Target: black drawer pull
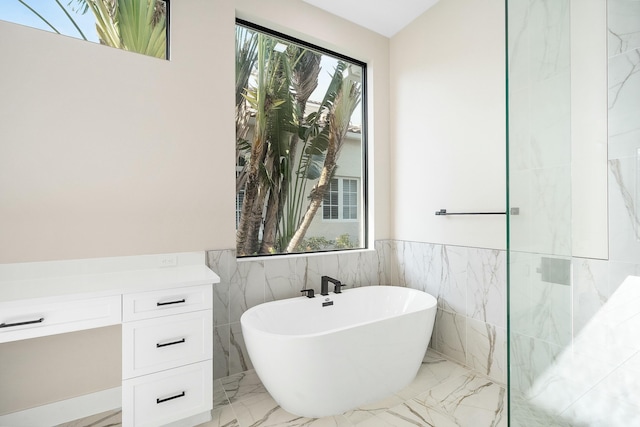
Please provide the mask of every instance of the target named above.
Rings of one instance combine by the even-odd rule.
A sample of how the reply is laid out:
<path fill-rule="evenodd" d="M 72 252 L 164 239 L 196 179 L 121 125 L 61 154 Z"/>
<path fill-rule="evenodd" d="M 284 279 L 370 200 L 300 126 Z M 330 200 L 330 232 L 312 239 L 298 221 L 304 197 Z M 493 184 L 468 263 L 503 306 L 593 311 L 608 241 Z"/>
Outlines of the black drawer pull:
<path fill-rule="evenodd" d="M 40 319 L 28 321 L 12 323 L 4 323 L 0 324 L 0 328 L 5 328 L 33 324 L 42 323 L 44 320 L 44 318 L 40 318 Z"/>
<path fill-rule="evenodd" d="M 163 302 L 157 302 L 157 306 L 163 306 L 175 304 L 185 303 L 186 301 L 186 299 L 182 298 L 184 299 L 179 300 Z"/>
<path fill-rule="evenodd" d="M 168 401 L 180 398 L 185 396 L 185 391 L 184 391 L 179 394 L 167 398 L 161 399 L 155 399 L 157 400 L 157 404 L 163 403 Z"/>
<path fill-rule="evenodd" d="M 157 343 L 155 347 L 160 348 L 173 345 L 184 343 L 186 342 L 186 340 L 185 338 L 179 339 L 181 340 L 171 342 L 163 343 Z"/>

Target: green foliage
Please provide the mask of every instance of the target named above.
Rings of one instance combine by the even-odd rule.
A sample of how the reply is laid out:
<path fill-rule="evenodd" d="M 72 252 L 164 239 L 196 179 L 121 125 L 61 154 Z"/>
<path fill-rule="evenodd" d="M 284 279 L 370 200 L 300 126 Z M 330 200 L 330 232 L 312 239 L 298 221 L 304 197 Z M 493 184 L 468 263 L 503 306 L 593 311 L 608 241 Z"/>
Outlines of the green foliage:
<path fill-rule="evenodd" d="M 310 237 L 304 239 L 301 243 L 296 249 L 296 251 L 303 252 L 308 252 L 326 250 L 334 247 L 334 241 L 326 239 L 325 237 Z"/>
<path fill-rule="evenodd" d="M 243 202 L 236 234 L 236 246 L 239 256 L 257 253 L 289 252 L 306 233 L 305 218 L 309 212 L 309 189 L 325 172 L 330 145 L 343 137 L 335 128 L 336 123 L 348 122 L 350 115 L 341 121 L 328 119 L 345 110 L 335 108 L 340 105 L 346 63 L 339 61 L 333 72 L 330 83 L 316 112 L 305 112 L 309 98 L 317 87 L 322 54 L 285 42 L 286 46 L 284 51 L 274 49 L 283 41 L 237 24 L 236 29 L 236 192 L 243 191 Z M 318 250 L 322 248 L 351 247 L 348 238 L 341 239 L 310 238 L 298 245 L 301 251 Z M 333 172 L 339 150 L 334 149 L 330 160 Z M 248 133 L 250 124 L 253 133 L 250 139 Z M 294 243 L 293 236 L 298 235 Z"/>
<path fill-rule="evenodd" d="M 127 50 L 159 58 L 164 58 L 166 54 L 166 15 L 161 16 L 158 22 L 154 24 L 156 6 L 157 0 L 118 0 L 118 5 L 116 19 L 116 24 L 119 29 L 122 42 L 122 47 Z"/>
<path fill-rule="evenodd" d="M 96 30 L 101 43 L 113 47 L 118 48 L 159 58 L 165 58 L 167 42 L 166 31 L 166 8 L 163 2 L 156 0 L 70 0 L 67 4 L 75 12 L 84 14 L 91 9 L 96 21 Z M 33 13 L 54 31 L 60 33 L 51 23 L 24 0 L 17 0 Z M 83 39 L 88 40 L 73 18 L 58 0 L 55 0 Z"/>
<path fill-rule="evenodd" d="M 329 240 L 325 237 L 318 237 L 316 236 L 303 239 L 296 249 L 296 252 L 307 252 L 331 250 L 344 249 L 352 249 L 357 247 L 357 242 L 352 242 L 348 233 L 339 236 L 334 240 Z"/>
<path fill-rule="evenodd" d="M 89 7 L 87 3 L 88 0 L 70 0 L 67 6 L 71 6 L 73 11 L 79 13 L 83 15 L 87 12 Z M 73 3 L 76 3 L 76 7 L 72 6 Z"/>
<path fill-rule="evenodd" d="M 347 233 L 341 235 L 336 238 L 336 242 L 335 244 L 337 249 L 350 249 L 358 247 L 357 242 L 352 242 L 350 239 L 350 235 Z"/>

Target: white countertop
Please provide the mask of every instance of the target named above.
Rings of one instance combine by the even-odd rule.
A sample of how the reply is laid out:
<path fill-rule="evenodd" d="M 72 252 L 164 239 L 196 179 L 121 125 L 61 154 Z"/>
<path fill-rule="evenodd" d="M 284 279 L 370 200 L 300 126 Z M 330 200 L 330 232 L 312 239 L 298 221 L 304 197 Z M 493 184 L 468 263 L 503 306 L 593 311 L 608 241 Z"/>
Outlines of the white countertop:
<path fill-rule="evenodd" d="M 76 295 L 80 298 L 85 297 L 89 294 L 96 297 L 169 288 L 182 287 L 219 283 L 221 278 L 205 265 L 205 252 L 185 253 L 77 260 L 51 261 L 43 262 L 0 265 L 0 301 L 3 305 L 24 302 L 23 300 L 45 298 L 53 302 L 58 298 L 67 300 Z"/>

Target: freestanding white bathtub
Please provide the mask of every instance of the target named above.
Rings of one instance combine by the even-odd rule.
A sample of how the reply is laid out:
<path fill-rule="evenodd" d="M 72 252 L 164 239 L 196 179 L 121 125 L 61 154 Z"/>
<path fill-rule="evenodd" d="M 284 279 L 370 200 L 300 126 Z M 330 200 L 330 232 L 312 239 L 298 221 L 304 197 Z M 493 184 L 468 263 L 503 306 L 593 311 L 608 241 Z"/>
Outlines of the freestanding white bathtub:
<path fill-rule="evenodd" d="M 408 288 L 389 286 L 368 286 L 344 290 L 341 294 L 318 295 L 314 298 L 300 297 L 265 303 L 247 310 L 241 317 L 242 329 L 248 352 L 256 372 L 269 393 L 283 409 L 296 415 L 313 418 L 339 414 L 368 403 L 372 403 L 404 388 L 415 378 L 431 337 L 436 311 L 436 298 L 426 293 Z"/>

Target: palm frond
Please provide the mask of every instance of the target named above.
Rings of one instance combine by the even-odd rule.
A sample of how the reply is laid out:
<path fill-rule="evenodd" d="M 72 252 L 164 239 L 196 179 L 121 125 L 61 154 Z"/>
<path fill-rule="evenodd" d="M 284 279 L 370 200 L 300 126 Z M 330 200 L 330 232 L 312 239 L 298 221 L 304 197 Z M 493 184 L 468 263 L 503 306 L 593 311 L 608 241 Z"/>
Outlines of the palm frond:
<path fill-rule="evenodd" d="M 166 16 L 156 17 L 156 0 L 118 0 L 118 21 L 123 47 L 127 50 L 145 54 L 151 56 L 162 58 L 166 56 Z M 157 24 L 153 25 L 155 19 L 158 19 Z"/>
<path fill-rule="evenodd" d="M 83 15 L 89 10 L 89 6 L 87 2 L 87 0 L 70 0 L 66 5 L 71 6 L 73 11 L 78 12 Z M 76 3 L 76 7 L 72 6 L 73 3 Z"/>
<path fill-rule="evenodd" d="M 96 29 L 101 43 L 113 47 L 122 49 L 123 45 L 120 36 L 119 27 L 113 17 L 117 15 L 117 4 L 114 5 L 114 11 L 110 10 L 103 0 L 88 0 L 87 3 L 95 17 L 96 21 Z"/>
<path fill-rule="evenodd" d="M 31 12 L 35 15 L 41 20 L 50 28 L 56 33 L 60 34 L 60 31 L 50 23 L 47 19 L 28 4 L 24 1 L 22 0 L 18 0 L 20 4 L 21 4 L 25 7 Z"/>

